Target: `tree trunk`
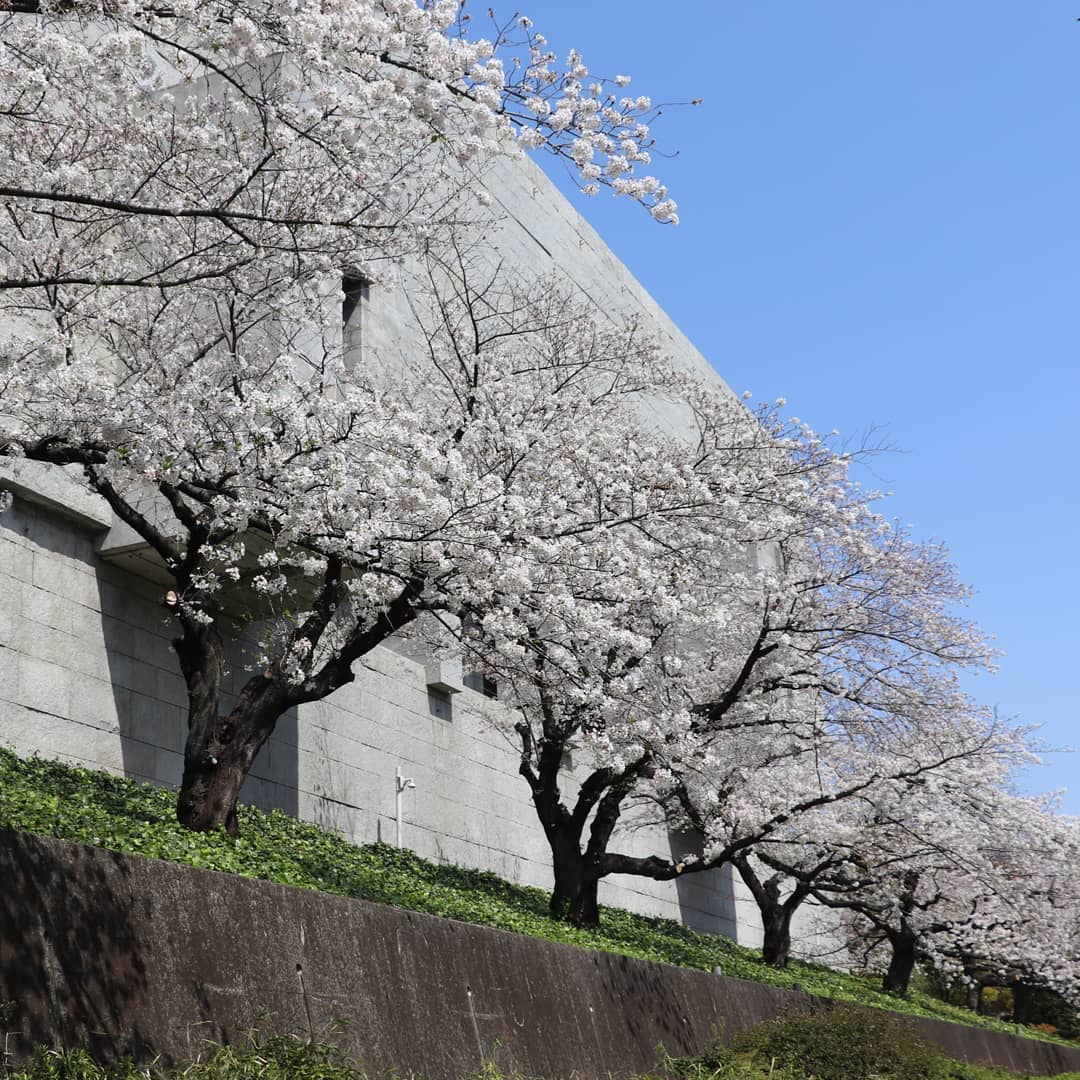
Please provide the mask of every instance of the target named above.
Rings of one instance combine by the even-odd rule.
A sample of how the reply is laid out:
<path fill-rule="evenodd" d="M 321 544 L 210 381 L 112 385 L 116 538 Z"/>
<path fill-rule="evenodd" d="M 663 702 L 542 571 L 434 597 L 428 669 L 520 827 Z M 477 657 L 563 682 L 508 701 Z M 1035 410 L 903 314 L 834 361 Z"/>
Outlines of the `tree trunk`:
<path fill-rule="evenodd" d="M 221 826 L 231 835 L 238 835 L 237 804 L 241 789 L 257 753 L 269 737 L 288 702 L 284 684 L 265 675 L 254 675 L 245 685 L 231 713 L 224 717 L 220 715 L 221 682 L 224 669 L 224 646 L 214 626 L 185 621 L 183 637 L 173 641 L 189 694 L 188 735 L 186 742 L 183 775 L 177 805 L 177 820 L 193 831 L 209 831 Z"/>
<path fill-rule="evenodd" d="M 906 994 L 914 970 L 916 959 L 916 944 L 914 935 L 909 931 L 890 934 L 889 939 L 892 951 L 889 967 L 883 979 L 883 988 L 885 992 L 900 995 Z"/>
<path fill-rule="evenodd" d="M 554 882 L 549 907 L 553 918 L 589 927 L 597 926 L 599 921 L 598 896 L 598 876 L 590 869 L 589 862 L 580 850 L 580 840 L 577 834 L 570 836 L 561 836 L 551 843 L 554 874 Z"/>
<path fill-rule="evenodd" d="M 1013 998 L 1013 1011 L 1012 1022 L 1018 1024 L 1031 1024 L 1034 1014 L 1034 991 L 1032 987 L 1022 982 L 1018 981 L 1012 984 Z"/>
<path fill-rule="evenodd" d="M 762 957 L 766 964 L 776 968 L 785 968 L 789 962 L 791 949 L 791 923 L 795 912 L 810 894 L 807 886 L 801 882 L 796 884 L 791 894 L 785 902 L 781 900 L 782 878 L 778 871 L 764 881 L 751 863 L 749 857 L 744 853 L 734 856 L 731 860 L 753 897 L 758 907 L 763 929 Z"/>
<path fill-rule="evenodd" d="M 980 981 L 976 980 L 967 984 L 965 1005 L 971 1011 L 981 1014 L 982 1010 L 982 998 L 983 986 Z"/>
<path fill-rule="evenodd" d="M 762 956 L 767 965 L 777 968 L 785 968 L 789 962 L 791 947 L 791 923 L 794 910 L 782 904 L 777 904 L 766 910 L 762 908 L 761 913 L 763 925 L 763 937 Z"/>
<path fill-rule="evenodd" d="M 600 879 L 593 873 L 586 873 L 580 888 L 567 916 L 567 921 L 583 927 L 596 928 L 599 924 L 598 884 Z"/>
<path fill-rule="evenodd" d="M 190 728 L 185 751 L 184 771 L 177 806 L 177 819 L 184 826 L 195 831 L 209 831 L 222 826 L 232 836 L 238 835 L 237 806 L 241 790 L 255 757 L 274 729 L 279 713 L 266 708 L 238 706 L 228 717 L 223 718 L 208 731 L 204 728 Z"/>
<path fill-rule="evenodd" d="M 570 736 L 579 729 L 577 723 L 561 728 L 545 705 L 544 734 L 536 741 L 528 724 L 522 721 L 515 727 L 522 741 L 522 756 L 519 771 L 529 783 L 535 807 L 551 851 L 554 881 L 548 908 L 553 918 L 588 927 L 599 925 L 598 885 L 600 879 L 613 870 L 606 866 L 608 842 L 621 814 L 621 805 L 628 789 L 647 761 L 643 758 L 618 774 L 606 769 L 597 769 L 580 784 L 572 813 L 563 803 L 559 785 L 560 772 L 564 769 Z M 582 838 L 589 814 L 594 811 L 588 845 L 582 850 Z M 651 860 L 631 860 L 646 863 Z"/>

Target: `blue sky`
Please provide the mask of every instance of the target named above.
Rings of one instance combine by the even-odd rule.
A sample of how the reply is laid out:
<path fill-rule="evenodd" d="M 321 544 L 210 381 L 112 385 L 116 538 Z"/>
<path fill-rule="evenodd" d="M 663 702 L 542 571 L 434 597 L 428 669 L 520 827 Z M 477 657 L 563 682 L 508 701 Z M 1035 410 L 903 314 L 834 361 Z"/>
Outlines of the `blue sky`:
<path fill-rule="evenodd" d="M 1004 651 L 998 674 L 975 679 L 972 692 L 1007 715 L 1043 725 L 1042 736 L 1051 745 L 1080 744 L 1080 571 L 1076 477 L 1080 425 L 1077 315 L 1080 298 L 1080 4 L 1059 2 L 805 0 L 782 2 L 680 0 L 670 3 L 535 0 L 526 11 L 560 54 L 574 45 L 597 75 L 632 74 L 631 90 L 664 102 L 704 98 L 701 106 L 667 109 L 653 130 L 663 151 L 652 166 L 680 204 L 681 226 L 659 227 L 633 206 L 606 197 L 573 199 L 607 241 L 736 391 L 751 390 L 757 399 L 785 396 L 796 414 L 825 432 L 835 427 L 856 440 L 870 426 L 897 451 L 876 459 L 871 482 L 895 492 L 890 513 L 948 545 L 963 578 L 977 589 L 969 611 Z M 1070 787 L 1065 808 L 1080 814 L 1080 755 L 1048 755 L 1048 765 L 1023 779 L 1028 791 Z M 570 190 L 556 163 L 548 171 Z"/>

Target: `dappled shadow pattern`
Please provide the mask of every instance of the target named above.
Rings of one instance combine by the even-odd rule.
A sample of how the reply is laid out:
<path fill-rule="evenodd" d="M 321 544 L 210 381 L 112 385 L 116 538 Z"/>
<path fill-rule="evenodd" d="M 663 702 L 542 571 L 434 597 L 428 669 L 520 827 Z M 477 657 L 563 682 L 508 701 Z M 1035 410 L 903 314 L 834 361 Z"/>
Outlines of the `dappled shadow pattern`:
<path fill-rule="evenodd" d="M 145 1058 L 153 1049 L 133 1017 L 149 993 L 148 969 L 131 926 L 132 907 L 147 902 L 125 893 L 128 861 L 121 856 L 68 844 L 44 844 L 31 836 L 0 830 L 0 967 L 0 1002 L 10 1003 L 5 1028 L 18 1033 L 13 1052 L 22 1057 L 38 1044 L 84 1046 L 99 1060 L 110 1061 L 129 1053 Z"/>

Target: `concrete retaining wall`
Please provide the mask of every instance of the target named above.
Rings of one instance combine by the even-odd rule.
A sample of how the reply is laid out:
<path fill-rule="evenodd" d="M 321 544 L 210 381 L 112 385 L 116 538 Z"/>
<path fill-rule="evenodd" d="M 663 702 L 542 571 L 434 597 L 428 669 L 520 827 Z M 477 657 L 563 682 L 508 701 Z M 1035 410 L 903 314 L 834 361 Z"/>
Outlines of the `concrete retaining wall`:
<path fill-rule="evenodd" d="M 653 1067 L 659 1043 L 677 1055 L 702 1050 L 720 1033 L 730 1036 L 784 1011 L 826 1008 L 821 999 L 704 973 L 612 956 L 385 907 L 8 832 L 0 832 L 0 1000 L 16 1004 L 6 1029 L 20 1033 L 14 1047 L 23 1055 L 36 1043 L 85 1044 L 104 1060 L 126 1053 L 180 1058 L 198 1052 L 206 1041 L 233 1038 L 263 1015 L 262 1029 L 318 1034 L 334 1021 L 347 1022 L 335 1038 L 374 1071 L 391 1069 L 436 1080 L 459 1076 L 491 1058 L 501 1067 L 541 1077 L 624 1075 Z M 921 1020 L 922 1031 L 966 1060 L 986 1060 L 1039 1076 L 1080 1068 L 1080 1051 L 988 1032 Z"/>

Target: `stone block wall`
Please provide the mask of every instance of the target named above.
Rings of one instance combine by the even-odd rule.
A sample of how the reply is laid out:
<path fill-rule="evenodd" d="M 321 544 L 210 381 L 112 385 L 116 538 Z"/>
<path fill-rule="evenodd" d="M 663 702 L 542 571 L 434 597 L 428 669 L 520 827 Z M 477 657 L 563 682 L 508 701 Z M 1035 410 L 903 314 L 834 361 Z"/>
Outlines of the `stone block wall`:
<path fill-rule="evenodd" d="M 179 782 L 185 725 L 186 690 L 173 654 L 159 601 L 162 588 L 108 565 L 95 556 L 95 533 L 45 507 L 17 497 L 13 508 L 0 517 L 0 740 L 25 753 L 40 753 L 161 783 Z"/>

